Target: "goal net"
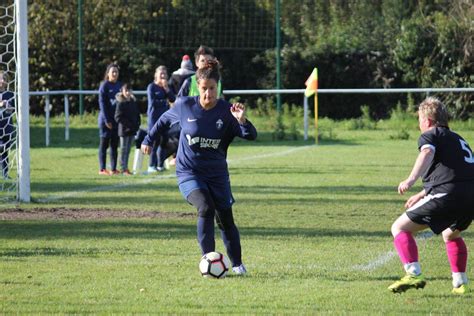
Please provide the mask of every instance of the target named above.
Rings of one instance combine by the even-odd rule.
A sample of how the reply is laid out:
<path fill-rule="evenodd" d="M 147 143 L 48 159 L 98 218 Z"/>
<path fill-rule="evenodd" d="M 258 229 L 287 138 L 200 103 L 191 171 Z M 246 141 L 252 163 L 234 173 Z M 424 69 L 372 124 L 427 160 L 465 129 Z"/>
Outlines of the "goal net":
<path fill-rule="evenodd" d="M 1 187 L 0 196 L 1 200 L 15 199 L 17 191 L 17 163 L 16 154 L 17 150 L 16 127 L 16 112 L 15 92 L 16 88 L 15 81 L 16 68 L 15 55 L 15 13 L 14 0 L 3 2 L 0 8 L 0 106 L 0 147 Z"/>
<path fill-rule="evenodd" d="M 274 16 L 269 13 L 270 2 L 266 1 L 244 0 L 235 1 L 215 0 L 187 0 L 185 1 L 172 1 L 164 2 L 152 1 L 138 4 L 133 12 L 145 10 L 143 14 L 139 14 L 138 27 L 131 30 L 131 42 L 138 44 L 145 42 L 164 48 L 183 49 L 194 49 L 204 43 L 208 46 L 221 50 L 225 49 L 238 50 L 262 50 L 275 47 L 275 37 Z"/>
<path fill-rule="evenodd" d="M 26 1 L 18 0 L 5 0 L 0 3 L 0 169 L 0 201 L 17 200 L 29 202 L 30 198 L 29 185 L 29 134 L 28 129 L 29 122 L 28 99 L 27 32 L 26 28 L 27 22 Z M 20 18 L 21 23 L 17 23 Z"/>

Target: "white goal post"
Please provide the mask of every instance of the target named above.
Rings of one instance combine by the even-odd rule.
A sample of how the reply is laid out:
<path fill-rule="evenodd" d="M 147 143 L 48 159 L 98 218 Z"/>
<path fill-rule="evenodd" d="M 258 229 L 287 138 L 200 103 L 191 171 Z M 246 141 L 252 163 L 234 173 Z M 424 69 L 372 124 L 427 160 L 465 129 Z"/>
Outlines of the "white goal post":
<path fill-rule="evenodd" d="M 13 201 L 26 202 L 31 202 L 30 185 L 30 145 L 29 122 L 29 90 L 28 49 L 28 28 L 27 0 L 2 0 L 0 4 L 0 201 L 5 202 Z"/>
<path fill-rule="evenodd" d="M 29 122 L 29 83 L 28 76 L 29 72 L 28 67 L 28 25 L 27 4 L 27 0 L 15 0 L 16 38 L 16 47 L 15 51 L 16 63 L 16 84 L 18 136 L 18 148 L 17 152 L 18 166 L 18 188 L 17 199 L 22 202 L 30 202 L 31 198 L 30 193 L 30 145 Z"/>

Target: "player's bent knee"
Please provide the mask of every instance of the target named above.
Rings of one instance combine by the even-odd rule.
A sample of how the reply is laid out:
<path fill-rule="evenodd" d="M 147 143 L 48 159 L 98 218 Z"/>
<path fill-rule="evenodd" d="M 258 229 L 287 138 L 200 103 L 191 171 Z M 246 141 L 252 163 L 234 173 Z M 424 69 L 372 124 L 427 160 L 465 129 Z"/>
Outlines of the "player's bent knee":
<path fill-rule="evenodd" d="M 458 230 L 453 231 L 449 228 L 448 228 L 442 232 L 442 236 L 445 243 L 456 239 L 460 237 L 461 237 L 461 232 Z"/>
<path fill-rule="evenodd" d="M 391 232 L 393 237 L 396 237 L 402 230 L 401 226 L 398 222 L 398 220 L 397 220 L 392 224 L 391 228 Z"/>
<path fill-rule="evenodd" d="M 404 213 L 392 224 L 391 231 L 393 236 L 395 237 L 402 231 L 410 232 L 411 233 L 415 233 L 428 227 L 428 225 L 424 225 L 418 224 L 414 222 L 410 219 L 406 213 Z"/>
<path fill-rule="evenodd" d="M 218 225 L 219 229 L 226 231 L 229 230 L 235 226 L 234 220 L 233 218 L 232 209 L 228 209 L 223 211 L 219 211 L 217 214 L 216 221 Z"/>
<path fill-rule="evenodd" d="M 207 218 L 214 218 L 215 214 L 215 208 L 212 203 L 210 203 L 205 199 L 200 199 L 198 203 L 194 204 L 194 203 L 192 204 L 196 206 L 198 212 L 198 216 L 200 217 Z"/>
<path fill-rule="evenodd" d="M 197 208 L 198 214 L 199 217 L 208 218 L 213 218 L 215 215 L 215 208 L 214 204 L 207 191 L 202 189 L 198 189 L 193 191 L 189 194 L 187 198 L 188 202 Z"/>
<path fill-rule="evenodd" d="M 207 218 L 213 218 L 215 214 L 215 210 L 207 205 L 203 205 L 203 206 L 197 208 L 198 212 L 198 216 L 200 217 Z"/>

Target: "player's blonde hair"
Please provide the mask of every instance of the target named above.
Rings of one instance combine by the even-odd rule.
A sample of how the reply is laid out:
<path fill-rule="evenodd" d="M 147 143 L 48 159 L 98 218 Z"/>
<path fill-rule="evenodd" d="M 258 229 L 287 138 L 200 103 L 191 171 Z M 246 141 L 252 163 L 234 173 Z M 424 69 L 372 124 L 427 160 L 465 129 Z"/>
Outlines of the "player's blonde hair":
<path fill-rule="evenodd" d="M 155 80 L 161 79 L 159 78 L 158 77 L 158 73 L 161 72 L 165 73 L 167 78 L 168 74 L 167 71 L 167 67 L 163 65 L 159 65 L 155 70 L 154 77 Z"/>
<path fill-rule="evenodd" d="M 419 113 L 434 122 L 435 125 L 438 126 L 448 127 L 448 112 L 445 105 L 437 98 L 433 97 L 428 97 L 420 103 L 419 108 Z"/>

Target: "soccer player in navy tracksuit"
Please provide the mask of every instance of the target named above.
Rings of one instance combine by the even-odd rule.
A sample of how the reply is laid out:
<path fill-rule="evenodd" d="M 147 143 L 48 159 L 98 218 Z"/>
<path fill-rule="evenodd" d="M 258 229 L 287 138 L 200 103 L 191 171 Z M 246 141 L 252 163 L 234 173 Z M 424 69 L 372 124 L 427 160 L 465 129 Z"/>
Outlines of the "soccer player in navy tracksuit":
<path fill-rule="evenodd" d="M 148 106 L 147 111 L 148 133 L 164 112 L 166 112 L 169 108 L 169 102 L 175 102 L 175 96 L 168 85 L 168 79 L 167 68 L 164 66 L 160 66 L 155 69 L 154 81 L 148 85 L 147 90 Z M 156 139 L 152 146 L 152 152 L 150 158 L 148 172 L 151 173 L 164 170 L 164 162 L 168 155 L 163 145 L 166 144 L 166 135 L 162 135 Z"/>
<path fill-rule="evenodd" d="M 120 172 L 116 169 L 117 165 L 117 150 L 119 141 L 118 130 L 118 126 L 114 118 L 116 109 L 116 95 L 120 92 L 121 84 L 118 80 L 119 74 L 119 68 L 117 64 L 109 64 L 106 69 L 104 80 L 101 84 L 99 90 L 99 104 L 100 110 L 98 120 L 100 138 L 99 153 L 100 175 L 106 175 L 119 174 Z M 109 172 L 106 168 L 106 157 L 107 149 L 110 145 L 110 159 L 111 169 Z"/>
<path fill-rule="evenodd" d="M 411 288 L 423 288 L 426 282 L 421 272 L 421 268 L 419 263 L 417 246 L 413 234 L 429 227 L 436 234 L 442 234 L 452 273 L 453 283 L 452 293 L 461 295 L 469 292 L 466 270 L 468 253 L 467 247 L 461 235 L 461 231 L 466 230 L 471 224 L 474 214 L 474 157 L 471 149 L 466 141 L 448 128 L 448 112 L 442 102 L 435 98 L 429 97 L 420 104 L 418 113 L 419 119 L 419 127 L 422 133 L 418 141 L 418 145 L 420 152 L 409 177 L 398 185 L 398 192 L 402 194 L 409 190 L 420 176 L 423 181 L 423 190 L 409 198 L 404 206 L 408 209 L 393 224 L 391 230 L 394 237 L 394 244 L 406 271 L 406 276 L 389 286 L 389 290 L 395 293 L 401 293 Z"/>
<path fill-rule="evenodd" d="M 7 85 L 8 79 L 6 73 L 0 70 L 0 157 L 1 161 L 0 165 L 2 169 L 2 175 L 3 179 L 8 179 L 9 160 L 8 157 L 10 148 L 13 144 L 15 139 L 15 129 L 13 123 L 13 114 L 15 111 L 14 99 L 15 100 L 13 92 L 7 90 Z"/>
<path fill-rule="evenodd" d="M 142 144 L 142 151 L 146 154 L 150 154 L 153 141 L 167 130 L 171 124 L 180 121 L 181 131 L 177 156 L 176 171 L 180 191 L 189 203 L 198 209 L 197 236 L 203 254 L 215 251 L 214 226 L 214 217 L 219 227 L 228 255 L 232 262 L 234 272 L 241 275 L 246 273 L 245 267 L 242 263 L 240 238 L 238 230 L 234 222 L 232 211 L 232 205 L 234 201 L 231 191 L 229 175 L 226 159 L 228 146 L 236 136 L 253 141 L 257 136 L 257 132 L 254 126 L 245 118 L 245 106 L 240 103 L 231 104 L 224 100 L 217 98 L 218 82 L 220 78 L 218 63 L 210 60 L 205 67 L 197 71 L 197 78 L 201 96 L 178 98 L 173 108 L 166 112 L 153 127 Z"/>

